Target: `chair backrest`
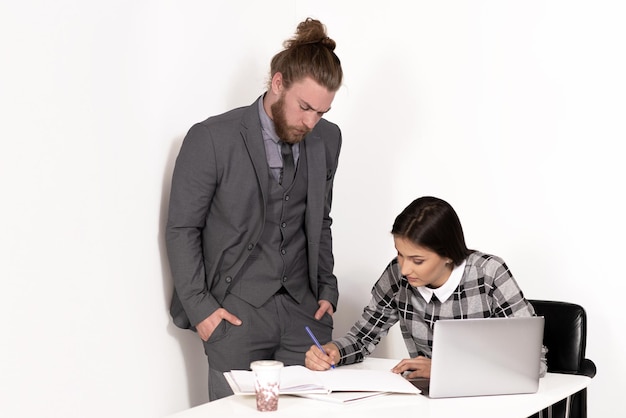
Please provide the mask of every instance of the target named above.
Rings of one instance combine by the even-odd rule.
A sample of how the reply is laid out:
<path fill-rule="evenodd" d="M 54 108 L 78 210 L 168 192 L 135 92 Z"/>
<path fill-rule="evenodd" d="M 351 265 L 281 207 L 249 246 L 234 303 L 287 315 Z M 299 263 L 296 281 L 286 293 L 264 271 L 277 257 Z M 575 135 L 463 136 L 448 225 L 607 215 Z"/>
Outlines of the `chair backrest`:
<path fill-rule="evenodd" d="M 548 371 L 562 373 L 579 373 L 585 357 L 586 341 L 586 312 L 580 305 L 564 302 L 540 300 L 528 300 L 534 308 L 537 315 L 545 317 L 544 344 L 548 349 L 547 357 Z"/>
<path fill-rule="evenodd" d="M 533 306 L 537 315 L 544 316 L 545 320 L 544 333 L 544 345 L 548 348 L 547 359 L 548 371 L 558 373 L 568 373 L 585 375 L 593 378 L 596 373 L 596 366 L 592 360 L 585 358 L 587 326 L 585 310 L 579 305 L 573 303 L 542 300 L 528 300 Z M 582 418 L 587 418 L 587 389 L 585 388 L 565 399 L 552 405 L 548 408 L 532 417 L 537 418 L 545 416 L 553 417 Z"/>

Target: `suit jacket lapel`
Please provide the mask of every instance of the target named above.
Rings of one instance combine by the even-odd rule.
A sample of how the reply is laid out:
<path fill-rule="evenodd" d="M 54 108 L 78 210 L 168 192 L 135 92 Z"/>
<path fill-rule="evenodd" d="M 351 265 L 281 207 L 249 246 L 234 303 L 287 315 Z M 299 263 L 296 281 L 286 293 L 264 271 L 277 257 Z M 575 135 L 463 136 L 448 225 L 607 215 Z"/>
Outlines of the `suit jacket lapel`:
<path fill-rule="evenodd" d="M 269 191 L 269 171 L 262 132 L 261 124 L 258 112 L 258 102 L 264 96 L 262 96 L 247 109 L 242 120 L 242 124 L 241 135 L 244 142 L 257 175 L 257 180 L 261 189 L 264 201 Z"/>

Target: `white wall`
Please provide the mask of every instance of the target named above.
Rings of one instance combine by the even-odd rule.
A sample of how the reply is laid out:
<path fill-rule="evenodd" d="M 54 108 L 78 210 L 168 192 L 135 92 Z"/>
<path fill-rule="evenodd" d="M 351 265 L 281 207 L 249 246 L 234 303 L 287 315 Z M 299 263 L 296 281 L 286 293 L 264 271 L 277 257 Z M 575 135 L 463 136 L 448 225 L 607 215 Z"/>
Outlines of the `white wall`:
<path fill-rule="evenodd" d="M 448 200 L 459 212 L 470 247 L 504 256 L 528 297 L 567 300 L 585 305 L 589 316 L 588 354 L 600 369 L 589 390 L 590 417 L 611 416 L 620 406 L 619 382 L 626 373 L 621 301 L 626 288 L 620 267 L 624 246 L 624 162 L 619 148 L 625 137 L 625 6 L 616 1 L 361 1 L 357 3 L 332 1 L 76 1 L 72 0 L 0 2 L 0 277 L 2 282 L 0 380 L 0 415 L 10 417 L 163 416 L 206 401 L 206 359 L 194 334 L 174 328 L 167 313 L 172 282 L 162 244 L 172 164 L 188 127 L 207 116 L 250 103 L 263 91 L 270 58 L 306 15 L 322 19 L 337 44 L 347 78 L 327 118 L 342 125 L 344 145 L 334 202 L 336 268 L 342 294 L 336 320 L 336 334 L 346 331 L 369 298 L 369 289 L 394 254 L 389 231 L 395 215 L 414 198 L 428 193 Z M 405 356 L 396 334 L 379 348 L 377 355 Z"/>

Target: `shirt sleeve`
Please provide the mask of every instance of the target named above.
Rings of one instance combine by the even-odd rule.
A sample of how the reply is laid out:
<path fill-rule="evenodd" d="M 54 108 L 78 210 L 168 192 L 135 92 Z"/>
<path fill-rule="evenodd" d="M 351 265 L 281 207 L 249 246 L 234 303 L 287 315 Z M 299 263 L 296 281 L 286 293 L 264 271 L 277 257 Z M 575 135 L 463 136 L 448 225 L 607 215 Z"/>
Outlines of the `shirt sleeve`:
<path fill-rule="evenodd" d="M 367 356 L 371 354 L 382 337 L 388 334 L 389 328 L 398 322 L 399 316 L 397 307 L 396 296 L 400 288 L 401 278 L 394 275 L 392 267 L 394 262 L 390 263 L 372 289 L 370 301 L 363 311 L 361 318 L 356 322 L 345 336 L 332 341 L 338 347 L 340 354 L 339 365 L 361 362 Z"/>
<path fill-rule="evenodd" d="M 525 298 L 522 291 L 505 262 L 499 258 L 491 256 L 492 263 L 487 268 L 486 275 L 493 277 L 493 286 L 492 290 L 493 304 L 493 316 L 500 317 L 526 317 L 535 315 L 533 307 Z"/>

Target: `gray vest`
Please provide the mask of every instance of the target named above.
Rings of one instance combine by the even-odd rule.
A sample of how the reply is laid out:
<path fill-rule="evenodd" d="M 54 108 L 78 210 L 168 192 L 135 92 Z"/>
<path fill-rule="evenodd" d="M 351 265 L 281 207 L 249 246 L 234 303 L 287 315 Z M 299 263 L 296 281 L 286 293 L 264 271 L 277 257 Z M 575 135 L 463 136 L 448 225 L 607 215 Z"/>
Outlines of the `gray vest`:
<path fill-rule="evenodd" d="M 304 143 L 300 143 L 300 154 L 294 180 L 287 190 L 270 174 L 270 185 L 264 226 L 262 236 L 235 279 L 230 292 L 256 307 L 262 306 L 270 297 L 283 288 L 299 303 L 306 292 L 309 291 L 308 268 L 304 222 L 307 192 L 307 163 Z"/>

